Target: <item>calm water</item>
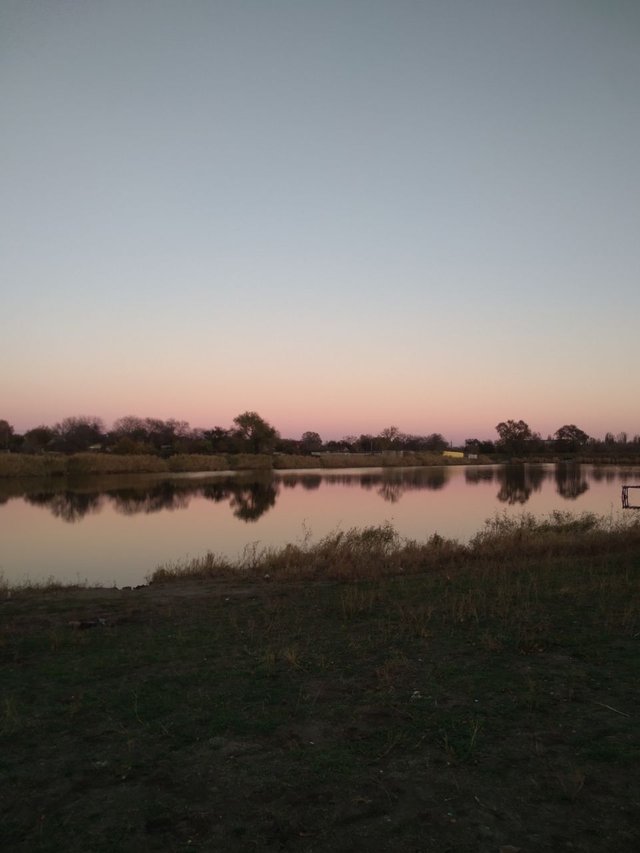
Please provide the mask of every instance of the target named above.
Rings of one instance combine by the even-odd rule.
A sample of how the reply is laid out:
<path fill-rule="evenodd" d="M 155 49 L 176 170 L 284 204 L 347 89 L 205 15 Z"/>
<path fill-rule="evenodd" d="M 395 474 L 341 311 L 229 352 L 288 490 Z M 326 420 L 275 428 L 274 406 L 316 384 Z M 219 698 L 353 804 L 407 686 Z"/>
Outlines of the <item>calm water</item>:
<path fill-rule="evenodd" d="M 495 512 L 546 514 L 557 509 L 611 515 L 622 513 L 620 495 L 622 483 L 640 483 L 640 468 L 551 465 L 492 466 L 281 472 L 271 474 L 150 476 L 86 478 L 81 482 L 54 486 L 51 481 L 0 481 L 0 570 L 9 581 L 56 579 L 121 585 L 138 584 L 160 563 L 198 555 L 211 550 L 234 557 L 250 544 L 277 545 L 301 539 L 308 531 L 314 540 L 336 529 L 391 522 L 402 535 L 422 540 L 435 533 L 467 541 Z"/>

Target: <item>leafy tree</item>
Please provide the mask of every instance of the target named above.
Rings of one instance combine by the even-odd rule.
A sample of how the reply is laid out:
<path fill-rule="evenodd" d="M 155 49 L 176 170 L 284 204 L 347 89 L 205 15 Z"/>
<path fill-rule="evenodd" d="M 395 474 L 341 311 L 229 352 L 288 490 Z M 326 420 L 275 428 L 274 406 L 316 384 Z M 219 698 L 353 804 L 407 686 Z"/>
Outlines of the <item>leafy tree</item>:
<path fill-rule="evenodd" d="M 41 453 L 49 446 L 56 436 L 55 430 L 50 426 L 40 425 L 27 431 L 24 436 L 23 452 L 30 453 Z"/>
<path fill-rule="evenodd" d="M 393 425 L 383 429 L 380 433 L 379 437 L 383 444 L 384 449 L 391 449 L 398 440 L 400 436 L 400 431 L 398 427 Z"/>
<path fill-rule="evenodd" d="M 358 450 L 362 452 L 372 453 L 380 448 L 380 443 L 377 438 L 370 434 L 361 434 L 356 443 Z"/>
<path fill-rule="evenodd" d="M 319 451 L 322 449 L 323 443 L 320 435 L 316 432 L 311 431 L 307 431 L 302 434 L 300 444 L 300 448 L 303 453 L 310 453 Z"/>
<path fill-rule="evenodd" d="M 433 433 L 425 437 L 424 442 L 424 446 L 426 450 L 435 451 L 440 451 L 444 450 L 449 446 L 448 443 L 442 434 L 437 433 Z"/>
<path fill-rule="evenodd" d="M 5 419 L 0 419 L 0 450 L 8 450 L 9 448 L 14 431 L 13 427 Z"/>
<path fill-rule="evenodd" d="M 134 439 L 127 435 L 122 435 L 111 447 L 113 453 L 120 455 L 139 455 L 148 453 L 150 449 L 148 445 Z"/>
<path fill-rule="evenodd" d="M 339 440 L 328 440 L 324 445 L 325 449 L 330 452 L 336 452 L 341 453 L 350 452 L 352 448 L 351 442 L 344 439 Z"/>
<path fill-rule="evenodd" d="M 496 427 L 499 437 L 498 445 L 506 452 L 517 455 L 522 455 L 526 453 L 527 448 L 527 444 L 534 436 L 528 424 L 522 420 L 516 421 L 510 419 L 505 422 L 500 422 Z"/>
<path fill-rule="evenodd" d="M 237 416 L 233 421 L 236 426 L 235 435 L 252 453 L 264 453 L 271 452 L 278 437 L 278 431 L 254 411 L 247 411 Z"/>
<path fill-rule="evenodd" d="M 301 441 L 296 439 L 277 437 L 274 443 L 273 450 L 278 453 L 295 455 L 301 452 Z"/>
<path fill-rule="evenodd" d="M 176 442 L 180 439 L 189 439 L 191 432 L 190 427 L 188 422 L 171 419 L 166 420 L 150 418 L 144 419 L 144 428 L 146 431 L 146 441 L 150 444 L 158 451 L 166 451 L 171 452 L 176 449 Z"/>
<path fill-rule="evenodd" d="M 226 453 L 233 451 L 233 437 L 231 431 L 218 426 L 216 426 L 211 429 L 203 431 L 203 435 L 210 445 L 213 453 Z"/>
<path fill-rule="evenodd" d="M 482 440 L 475 438 L 470 438 L 465 440 L 465 447 L 468 452 L 475 453 L 490 454 L 495 451 L 495 445 L 493 441 L 487 440 Z"/>
<path fill-rule="evenodd" d="M 103 440 L 105 431 L 103 422 L 99 417 L 81 415 L 69 417 L 65 419 L 55 427 L 58 448 L 68 452 L 74 452 L 86 450 L 92 445 L 99 443 Z"/>
<path fill-rule="evenodd" d="M 115 420 L 112 429 L 112 434 L 119 439 L 125 437 L 136 442 L 146 442 L 148 439 L 148 430 L 146 421 L 138 416 L 128 415 Z"/>
<path fill-rule="evenodd" d="M 556 449 L 562 452 L 575 452 L 585 445 L 589 439 L 588 435 L 574 424 L 561 426 L 554 434 L 556 441 Z"/>

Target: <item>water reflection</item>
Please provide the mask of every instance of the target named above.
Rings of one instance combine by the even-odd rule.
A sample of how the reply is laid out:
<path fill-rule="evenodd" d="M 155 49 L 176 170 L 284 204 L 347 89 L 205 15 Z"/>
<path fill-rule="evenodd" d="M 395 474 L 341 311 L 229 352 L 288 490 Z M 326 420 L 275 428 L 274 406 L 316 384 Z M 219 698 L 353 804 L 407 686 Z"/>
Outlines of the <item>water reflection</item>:
<path fill-rule="evenodd" d="M 526 504 L 532 493 L 540 491 L 543 483 L 550 473 L 543 465 L 512 465 L 496 470 L 497 479 L 500 484 L 500 488 L 497 494 L 497 499 L 501 502 L 511 505 L 518 504 L 522 505 Z"/>
<path fill-rule="evenodd" d="M 300 485 L 303 489 L 311 491 L 318 489 L 321 485 L 323 481 L 323 476 L 319 474 L 299 473 L 301 474 L 289 474 L 279 475 L 279 481 L 283 487 L 292 489 Z"/>
<path fill-rule="evenodd" d="M 486 467 L 465 468 L 465 481 L 470 485 L 486 482 L 492 482 L 496 474 L 494 468 L 488 466 Z"/>
<path fill-rule="evenodd" d="M 188 509 L 192 499 L 199 496 L 217 503 L 227 501 L 235 517 L 247 522 L 255 521 L 275 505 L 279 489 L 277 482 L 267 476 L 248 481 L 231 478 L 204 485 L 187 480 L 177 481 L 162 481 L 153 484 L 102 490 L 83 490 L 39 491 L 23 494 L 24 500 L 31 505 L 46 508 L 56 517 L 70 523 L 78 522 L 88 515 L 99 513 L 107 503 L 119 514 L 129 516 Z"/>
<path fill-rule="evenodd" d="M 233 515 L 242 521 L 249 522 L 257 521 L 264 513 L 275 505 L 278 493 L 278 487 L 272 482 L 257 482 L 243 488 L 235 489 L 230 501 L 230 505 L 233 510 Z"/>
<path fill-rule="evenodd" d="M 62 519 L 66 522 L 73 523 L 82 520 L 86 515 L 100 512 L 103 502 L 102 495 L 98 493 L 84 493 L 67 490 L 63 492 L 40 492 L 24 496 L 25 501 L 31 505 L 47 507 L 54 517 Z"/>
<path fill-rule="evenodd" d="M 177 488 L 174 484 L 163 482 L 153 487 L 145 489 L 126 488 L 112 491 L 107 494 L 107 498 L 111 501 L 116 511 L 124 515 L 131 516 L 141 513 L 148 514 L 155 513 L 165 510 L 171 511 L 188 508 L 191 498 L 191 494 L 182 489 Z"/>
<path fill-rule="evenodd" d="M 539 516 L 562 509 L 608 514 L 613 504 L 620 504 L 620 484 L 640 483 L 640 466 L 598 468 L 590 464 L 581 466 L 534 465 L 345 470 L 320 470 L 171 475 L 123 475 L 70 479 L 0 479 L 0 569 L 12 582 L 49 577 L 54 569 L 66 581 L 89 578 L 92 582 L 138 584 L 160 562 L 213 550 L 232 559 L 255 541 L 266 547 L 278 547 L 311 534 L 316 541 L 332 530 L 391 522 L 402 537 L 421 540 L 434 534 L 468 541 L 495 511 L 516 517 L 523 509 Z"/>
<path fill-rule="evenodd" d="M 555 475 L 557 493 L 567 500 L 574 500 L 584 493 L 590 488 L 584 472 L 582 466 L 568 463 L 560 463 L 556 466 Z"/>
<path fill-rule="evenodd" d="M 21 497 L 30 505 L 45 508 L 57 518 L 69 523 L 78 522 L 90 514 L 98 514 L 107 506 L 123 516 L 187 510 L 193 498 L 203 498 L 216 504 L 227 504 L 234 517 L 248 523 L 256 521 L 275 506 L 282 489 L 316 491 L 323 486 L 338 486 L 365 490 L 376 494 L 386 503 L 397 505 L 408 491 L 443 490 L 450 484 L 453 469 L 446 467 L 427 468 L 395 468 L 357 471 L 307 472 L 259 472 L 191 479 L 129 479 L 114 486 L 114 479 L 93 478 L 71 485 L 65 481 L 65 488 L 55 488 L 50 481 L 0 481 L 0 505 L 13 497 Z M 603 468 L 566 463 L 554 465 L 531 464 L 464 468 L 465 485 L 482 488 L 497 484 L 496 500 L 514 506 L 526 504 L 534 493 L 540 492 L 545 482 L 555 483 L 556 493 L 565 500 L 574 501 L 590 489 L 589 483 L 610 482 L 618 479 L 627 483 L 640 478 L 639 469 Z"/>

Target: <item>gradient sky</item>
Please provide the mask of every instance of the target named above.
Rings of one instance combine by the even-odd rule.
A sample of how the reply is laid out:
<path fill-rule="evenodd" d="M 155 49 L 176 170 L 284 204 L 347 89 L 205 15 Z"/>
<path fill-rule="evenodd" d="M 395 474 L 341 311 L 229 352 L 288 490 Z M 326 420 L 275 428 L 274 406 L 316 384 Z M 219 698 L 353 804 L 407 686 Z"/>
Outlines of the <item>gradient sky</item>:
<path fill-rule="evenodd" d="M 189 420 L 192 426 L 229 426 L 237 413 L 255 409 L 288 437 L 316 429 L 325 439 L 397 425 L 408 433 L 441 432 L 453 442 L 472 436 L 495 438 L 496 422 L 522 418 L 544 436 L 571 422 L 592 434 L 640 431 L 638 322 L 640 309 L 640 4 L 635 0 L 131 0 L 0 0 L 0 414 L 20 431 L 74 414 L 96 414 L 109 423 L 125 414 Z"/>

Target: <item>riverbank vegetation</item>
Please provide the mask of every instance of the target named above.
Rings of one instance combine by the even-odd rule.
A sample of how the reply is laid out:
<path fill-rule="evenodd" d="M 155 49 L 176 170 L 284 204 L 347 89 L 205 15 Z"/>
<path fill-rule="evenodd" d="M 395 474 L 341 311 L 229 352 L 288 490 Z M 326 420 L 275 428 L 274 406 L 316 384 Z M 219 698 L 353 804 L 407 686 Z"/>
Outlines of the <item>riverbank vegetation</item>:
<path fill-rule="evenodd" d="M 147 454 L 121 456 L 113 453 L 94 453 L 60 454 L 47 453 L 34 455 L 20 454 L 0 454 L 0 477 L 8 478 L 65 476 L 70 477 L 86 475 L 148 473 L 172 473 L 291 469 L 328 469 L 405 466 L 422 466 L 456 464 L 464 460 L 446 459 L 439 453 L 414 453 L 401 456 L 393 453 L 371 454 L 336 454 L 328 453 L 317 456 L 304 456 L 284 454 L 178 454 L 166 457 Z"/>
<path fill-rule="evenodd" d="M 3 669 L 0 733 L 3 781 L 0 820 L 7 849 L 38 851 L 176 850 L 415 851 L 579 850 L 588 853 L 636 849 L 640 840 L 640 735 L 636 703 L 640 625 L 640 529 L 637 522 L 556 515 L 545 520 L 493 518 L 467 548 L 434 538 L 423 545 L 401 542 L 388 526 L 336 534 L 317 544 L 301 542 L 275 552 L 248 554 L 238 567 L 205 560 L 204 571 L 161 568 L 147 587 L 133 590 L 5 589 L 0 596 L 0 657 Z"/>
<path fill-rule="evenodd" d="M 316 542 L 309 537 L 281 548 L 248 548 L 235 560 L 212 553 L 177 563 L 159 566 L 148 580 L 152 583 L 178 582 L 188 579 L 204 580 L 220 577 L 283 580 L 370 580 L 392 575 L 405 575 L 445 569 L 450 572 L 463 568 L 488 566 L 492 574 L 497 563 L 508 565 L 510 560 L 553 559 L 581 554 L 592 556 L 618 551 L 640 554 L 640 518 L 636 515 L 613 518 L 605 518 L 589 513 L 578 515 L 557 511 L 542 520 L 526 513 L 519 516 L 495 515 L 466 545 L 435 534 L 425 542 L 402 539 L 390 524 L 344 531 L 338 530 Z"/>

